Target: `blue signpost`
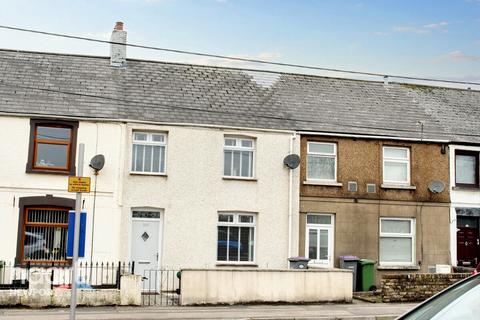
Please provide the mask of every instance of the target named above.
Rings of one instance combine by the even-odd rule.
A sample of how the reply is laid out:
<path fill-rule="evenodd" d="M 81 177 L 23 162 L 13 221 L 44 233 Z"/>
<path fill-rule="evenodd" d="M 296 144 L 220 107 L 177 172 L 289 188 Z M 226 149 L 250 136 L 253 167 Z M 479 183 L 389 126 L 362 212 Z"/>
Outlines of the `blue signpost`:
<path fill-rule="evenodd" d="M 75 219 L 75 211 L 70 209 L 69 214 L 69 220 L 67 238 L 67 258 L 73 258 L 74 254 L 74 241 Z M 87 215 L 86 212 L 82 211 L 80 217 L 79 247 L 78 252 L 78 257 L 85 257 L 85 249 L 86 227 L 86 219 Z"/>

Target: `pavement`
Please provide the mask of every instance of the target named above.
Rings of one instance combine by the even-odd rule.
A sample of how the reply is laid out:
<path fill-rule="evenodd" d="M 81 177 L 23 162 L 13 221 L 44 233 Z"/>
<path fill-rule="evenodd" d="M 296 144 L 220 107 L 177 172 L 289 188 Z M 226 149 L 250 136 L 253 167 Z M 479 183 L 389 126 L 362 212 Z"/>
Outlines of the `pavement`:
<path fill-rule="evenodd" d="M 76 319 L 83 320 L 143 319 L 147 320 L 184 319 L 188 320 L 207 319 L 229 319 L 248 320 L 252 319 L 267 320 L 277 319 L 282 320 L 289 319 L 302 320 L 325 319 L 380 320 L 393 319 L 411 309 L 416 304 L 370 303 L 355 300 L 352 304 L 283 305 L 253 305 L 181 307 L 182 306 L 160 307 L 78 307 Z M 57 320 L 69 318 L 69 308 L 64 308 L 60 309 L 43 309 L 39 310 L 25 309 L 0 309 L 0 320 Z"/>

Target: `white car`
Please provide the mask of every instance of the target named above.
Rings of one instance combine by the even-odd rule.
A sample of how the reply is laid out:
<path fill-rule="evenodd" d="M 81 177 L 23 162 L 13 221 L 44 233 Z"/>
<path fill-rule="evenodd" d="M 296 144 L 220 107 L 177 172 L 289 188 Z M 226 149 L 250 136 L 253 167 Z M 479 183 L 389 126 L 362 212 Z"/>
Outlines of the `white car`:
<path fill-rule="evenodd" d="M 480 319 L 480 274 L 476 274 L 453 285 L 435 295 L 400 317 L 397 320 L 446 320 L 476 320 Z"/>

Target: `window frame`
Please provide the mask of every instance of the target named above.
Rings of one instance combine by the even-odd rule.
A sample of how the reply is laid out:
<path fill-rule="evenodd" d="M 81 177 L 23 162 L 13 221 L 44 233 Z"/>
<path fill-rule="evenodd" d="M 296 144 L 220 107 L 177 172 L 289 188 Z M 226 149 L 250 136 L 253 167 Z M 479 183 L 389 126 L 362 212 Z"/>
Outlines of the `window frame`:
<path fill-rule="evenodd" d="M 232 264 L 236 265 L 241 264 L 249 265 L 256 264 L 257 242 L 257 214 L 250 212 L 229 212 L 221 211 L 217 213 L 216 244 L 216 264 Z M 219 241 L 218 234 L 218 228 L 222 226 L 225 227 L 244 227 L 253 228 L 253 251 L 252 260 L 246 261 L 235 260 L 237 261 L 228 260 L 218 260 L 218 242 Z M 219 221 L 220 215 L 233 215 L 233 222 L 223 222 Z M 239 216 L 253 216 L 253 222 L 249 223 L 239 222 Z M 228 259 L 228 254 L 229 246 L 227 242 L 227 259 Z"/>
<path fill-rule="evenodd" d="M 415 218 L 384 217 L 380 217 L 379 222 L 379 243 L 378 260 L 380 266 L 415 266 L 416 260 L 416 222 Z M 411 253 L 412 259 L 408 262 L 387 262 L 381 261 L 380 243 L 382 238 L 412 238 Z M 396 233 L 382 232 L 382 221 L 410 221 L 410 234 L 402 233 Z"/>
<path fill-rule="evenodd" d="M 382 163 L 383 183 L 386 185 L 390 185 L 411 186 L 411 156 L 409 147 L 387 146 L 382 146 Z M 387 162 L 402 163 L 406 164 L 407 172 L 407 180 L 403 181 L 386 180 L 385 175 L 386 170 L 385 169 L 385 163 Z M 388 149 L 407 150 L 407 158 L 405 159 L 401 158 L 385 157 L 385 150 Z"/>
<path fill-rule="evenodd" d="M 320 257 L 320 230 L 328 230 L 328 244 L 327 249 L 328 251 L 327 260 L 318 259 L 314 259 L 310 260 L 309 264 L 324 265 L 329 267 L 333 267 L 334 254 L 335 248 L 334 242 L 335 237 L 334 232 L 335 218 L 335 214 L 323 213 L 307 213 L 305 217 L 305 257 L 309 258 L 309 242 L 310 238 L 309 233 L 311 229 L 316 230 L 318 239 L 317 242 L 317 257 Z M 326 216 L 330 217 L 330 224 L 314 223 L 308 223 L 308 216 Z"/>
<path fill-rule="evenodd" d="M 255 171 L 256 151 L 256 139 L 252 137 L 233 136 L 225 135 L 223 141 L 223 170 L 222 168 L 224 178 L 235 179 L 240 179 L 251 180 L 255 179 L 256 169 Z M 225 150 L 236 151 L 251 151 L 252 155 L 250 164 L 251 170 L 251 176 L 233 175 L 225 175 Z M 226 139 L 235 140 L 237 145 L 233 146 L 226 146 Z M 243 147 L 241 143 L 243 141 L 252 141 L 252 147 Z M 232 156 L 231 169 L 231 173 L 233 173 L 233 158 Z M 241 167 L 241 161 L 240 163 L 240 169 Z"/>
<path fill-rule="evenodd" d="M 455 177 L 454 175 L 455 181 L 455 186 L 458 187 L 474 188 L 478 188 L 480 187 L 479 182 L 479 152 L 477 151 L 469 150 L 455 149 L 454 158 L 454 165 Z M 461 183 L 457 183 L 457 166 L 456 168 L 457 160 L 457 155 L 471 156 L 475 157 L 475 184 Z"/>
<path fill-rule="evenodd" d="M 62 207 L 56 207 L 34 206 L 30 206 L 24 209 L 23 230 L 21 236 L 22 241 L 20 250 L 21 254 L 20 257 L 22 263 L 27 263 L 44 265 L 55 264 L 66 264 L 70 262 L 66 255 L 67 251 L 68 227 L 69 223 L 60 223 L 38 222 L 32 222 L 28 221 L 28 213 L 32 210 L 53 211 L 66 212 L 67 220 L 68 220 L 70 208 Z M 27 227 L 49 227 L 54 228 L 59 227 L 65 230 L 65 240 L 64 244 L 65 246 L 64 251 L 65 255 L 65 259 L 57 260 L 45 260 L 25 259 L 25 240 L 27 229 Z"/>
<path fill-rule="evenodd" d="M 144 130 L 133 130 L 131 137 L 131 153 L 130 151 L 131 156 L 130 161 L 130 174 L 141 175 L 150 175 L 165 176 L 167 173 L 167 162 L 168 140 L 168 134 L 165 132 L 160 132 Z M 157 146 L 164 147 L 164 157 L 163 162 L 164 160 L 163 166 L 165 170 L 157 172 L 133 171 L 133 165 L 135 162 L 135 156 L 133 150 L 134 144 L 145 146 Z M 139 140 L 135 140 L 135 133 L 147 134 L 147 140 L 145 141 Z M 164 142 L 159 142 L 153 141 L 152 136 L 155 135 L 160 135 L 164 137 Z M 153 156 L 152 158 L 152 164 L 153 162 Z M 143 165 L 145 161 L 145 157 L 143 163 Z M 159 164 L 159 168 L 161 167 Z"/>
<path fill-rule="evenodd" d="M 308 181 L 319 182 L 337 182 L 338 156 L 337 143 L 335 142 L 308 141 L 307 141 L 307 153 L 305 161 L 306 161 L 306 168 L 305 166 L 306 174 L 306 180 Z M 318 157 L 325 157 L 334 158 L 334 179 L 319 179 L 311 178 L 309 177 L 308 166 L 308 160 L 309 156 Z M 311 152 L 310 149 L 310 145 L 312 144 L 329 145 L 333 145 L 334 149 L 334 153 Z"/>
<path fill-rule="evenodd" d="M 26 173 L 47 173 L 54 174 L 75 175 L 76 169 L 75 165 L 77 140 L 78 122 L 69 121 L 38 119 L 30 119 L 30 129 L 29 146 L 28 157 L 26 167 Z M 37 143 L 41 143 L 67 145 L 67 163 L 66 167 L 45 167 L 36 165 L 37 149 Z M 71 130 L 70 139 L 68 143 L 59 143 L 59 141 L 44 139 L 37 139 L 37 127 L 46 127 L 67 128 Z"/>
<path fill-rule="evenodd" d="M 31 208 L 45 207 L 59 209 L 74 210 L 75 206 L 75 199 L 58 197 L 54 197 L 50 195 L 42 196 L 22 197 L 18 198 L 18 203 L 19 211 L 17 233 L 15 266 L 24 266 L 27 264 L 23 260 L 24 240 L 22 234 L 25 227 L 25 215 L 26 209 Z M 54 261 L 54 265 L 60 265 L 71 264 L 71 260 L 67 259 L 65 263 Z M 32 264 L 39 265 L 44 265 L 38 262 L 32 262 Z M 52 261 L 49 261 L 47 266 L 52 266 Z"/>

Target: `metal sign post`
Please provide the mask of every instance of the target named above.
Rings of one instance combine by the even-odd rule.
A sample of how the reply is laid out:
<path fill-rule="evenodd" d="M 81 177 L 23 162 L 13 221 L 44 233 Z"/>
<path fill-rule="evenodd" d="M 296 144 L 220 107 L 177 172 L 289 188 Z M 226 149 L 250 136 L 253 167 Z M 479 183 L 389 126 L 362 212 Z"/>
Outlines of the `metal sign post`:
<path fill-rule="evenodd" d="M 72 266 L 72 278 L 71 291 L 70 314 L 70 320 L 75 320 L 75 315 L 77 299 L 77 266 L 79 246 L 80 220 L 81 209 L 82 201 L 82 192 L 76 192 L 75 218 L 74 239 L 73 253 Z M 78 153 L 78 165 L 77 176 L 82 178 L 83 172 L 84 150 L 84 144 L 80 142 Z"/>

